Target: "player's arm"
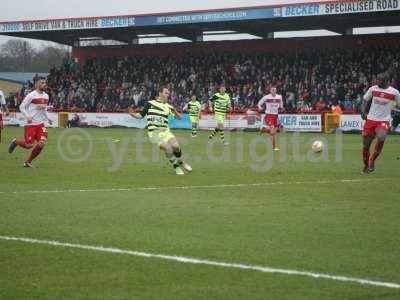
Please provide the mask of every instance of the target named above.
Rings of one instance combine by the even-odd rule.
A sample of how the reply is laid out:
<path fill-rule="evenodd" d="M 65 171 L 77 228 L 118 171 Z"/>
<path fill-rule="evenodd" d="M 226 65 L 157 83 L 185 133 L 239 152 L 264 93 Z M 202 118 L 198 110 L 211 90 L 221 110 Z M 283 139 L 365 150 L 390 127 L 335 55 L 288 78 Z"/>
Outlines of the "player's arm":
<path fill-rule="evenodd" d="M 283 103 L 283 98 L 281 98 L 280 101 L 279 113 L 281 113 L 285 111 L 284 102 Z"/>
<path fill-rule="evenodd" d="M 136 119 L 140 119 L 144 118 L 147 114 L 149 109 L 150 109 L 150 105 L 151 104 L 147 103 L 144 108 L 140 113 L 135 112 L 132 107 L 129 110 L 129 115 L 134 118 Z"/>
<path fill-rule="evenodd" d="M 367 120 L 367 117 L 369 113 L 371 107 L 373 95 L 372 97 L 372 88 L 370 88 L 366 93 L 363 98 L 363 100 L 361 110 L 362 111 L 361 116 L 363 120 Z"/>
<path fill-rule="evenodd" d="M 45 109 L 45 112 L 44 110 L 46 118 L 49 124 L 52 125 L 53 123 L 54 122 L 50 119 L 47 109 Z"/>
<path fill-rule="evenodd" d="M 264 97 L 260 99 L 257 105 L 258 106 L 258 110 L 261 111 L 263 110 L 263 107 L 265 103 L 265 97 Z"/>
<path fill-rule="evenodd" d="M 213 109 L 214 101 L 218 99 L 218 96 L 217 98 L 216 93 L 210 100 L 209 98 L 208 105 L 209 109 L 212 113 L 213 111 Z"/>
<path fill-rule="evenodd" d="M 397 91 L 395 98 L 395 105 L 394 109 L 396 112 L 400 112 L 400 93 L 398 92 Z"/>
<path fill-rule="evenodd" d="M 171 111 L 175 118 L 179 120 L 182 118 L 182 114 L 178 112 L 175 108 L 171 106 Z"/>
<path fill-rule="evenodd" d="M 32 97 L 29 93 L 24 99 L 20 105 L 19 107 L 20 111 L 26 119 L 28 124 L 32 123 L 32 118 L 33 117 L 29 116 L 27 109 L 30 104 L 31 104 L 32 100 Z"/>

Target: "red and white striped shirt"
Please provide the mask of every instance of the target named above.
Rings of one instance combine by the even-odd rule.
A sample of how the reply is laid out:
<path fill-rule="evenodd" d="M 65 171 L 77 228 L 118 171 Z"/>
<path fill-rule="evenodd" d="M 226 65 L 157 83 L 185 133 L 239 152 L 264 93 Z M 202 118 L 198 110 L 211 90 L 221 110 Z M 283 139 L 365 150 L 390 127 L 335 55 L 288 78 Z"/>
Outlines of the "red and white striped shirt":
<path fill-rule="evenodd" d="M 272 94 L 268 94 L 261 99 L 258 104 L 259 109 L 261 110 L 264 105 L 264 103 L 266 107 L 265 112 L 267 114 L 279 115 L 279 109 L 283 107 L 283 103 L 282 96 L 277 94 L 274 97 Z"/>
<path fill-rule="evenodd" d="M 48 94 L 44 92 L 40 93 L 35 90 L 27 95 L 24 99 L 19 108 L 21 112 L 26 118 L 31 117 L 33 122 L 25 125 L 37 125 L 44 124 L 48 119 L 47 109 L 49 98 Z"/>
<path fill-rule="evenodd" d="M 372 99 L 370 110 L 368 116 L 367 115 L 368 120 L 386 122 L 391 120 L 391 111 L 396 105 L 400 105 L 400 94 L 398 90 L 392 87 L 389 87 L 385 89 L 379 88 L 379 86 L 372 86 L 367 92 L 364 96 L 364 101 L 369 101 Z"/>

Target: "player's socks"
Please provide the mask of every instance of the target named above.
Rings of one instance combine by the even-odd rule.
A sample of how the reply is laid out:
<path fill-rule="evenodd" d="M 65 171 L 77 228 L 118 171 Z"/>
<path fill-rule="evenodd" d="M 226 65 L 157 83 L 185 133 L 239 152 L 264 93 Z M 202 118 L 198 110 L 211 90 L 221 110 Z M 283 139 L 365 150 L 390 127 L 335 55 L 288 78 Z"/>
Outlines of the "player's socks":
<path fill-rule="evenodd" d="M 18 139 L 14 138 L 10 143 L 8 149 L 8 151 L 11 155 L 14 152 L 18 145 L 17 146 L 16 140 Z"/>
<path fill-rule="evenodd" d="M 376 160 L 379 156 L 381 153 L 385 142 L 384 141 L 380 141 L 378 140 L 375 146 L 375 148 L 374 152 L 371 157 L 369 163 L 370 169 L 374 169 L 374 165 Z"/>
<path fill-rule="evenodd" d="M 369 164 L 370 154 L 370 149 L 367 147 L 363 147 L 363 157 L 364 167 L 367 168 L 368 168 Z"/>
<path fill-rule="evenodd" d="M 225 143 L 225 135 L 223 130 L 221 130 L 220 133 L 220 137 L 223 143 L 224 141 Z"/>
<path fill-rule="evenodd" d="M 193 170 L 191 166 L 185 162 L 183 160 L 182 155 L 182 151 L 180 150 L 174 152 L 174 156 L 175 156 L 179 167 L 184 169 L 185 171 L 190 172 Z M 178 175 L 180 175 L 179 173 Z"/>
<path fill-rule="evenodd" d="M 368 166 L 364 166 L 362 173 L 364 174 L 368 174 L 369 172 L 369 167 Z"/>
<path fill-rule="evenodd" d="M 215 128 L 209 137 L 210 140 L 213 139 L 213 138 L 217 132 L 218 131 L 220 130 L 216 128 Z"/>
<path fill-rule="evenodd" d="M 41 152 L 43 148 L 38 146 L 37 144 L 33 149 L 27 161 L 25 162 L 30 163 L 31 163 Z"/>
<path fill-rule="evenodd" d="M 177 162 L 179 165 L 182 164 L 183 160 L 182 159 L 182 151 L 179 149 L 178 151 L 174 151 L 174 153 L 173 153 L 176 158 Z"/>
<path fill-rule="evenodd" d="M 34 146 L 30 145 L 27 145 L 24 140 L 15 140 L 15 144 L 20 147 L 26 149 L 30 149 Z"/>
<path fill-rule="evenodd" d="M 170 162 L 173 166 L 175 170 L 177 176 L 178 175 L 184 175 L 184 171 L 182 169 L 181 164 L 183 163 L 179 163 L 178 159 L 176 158 L 175 154 L 172 154 L 168 155 L 167 153 L 167 156 Z"/>
<path fill-rule="evenodd" d="M 271 135 L 272 150 L 273 149 L 277 148 L 276 147 L 276 135 Z"/>
<path fill-rule="evenodd" d="M 193 127 L 192 130 L 192 136 L 196 136 L 197 134 L 197 128 Z"/>
<path fill-rule="evenodd" d="M 169 161 L 172 165 L 175 168 L 179 167 L 179 164 L 176 158 L 173 154 L 166 154 L 167 157 Z"/>

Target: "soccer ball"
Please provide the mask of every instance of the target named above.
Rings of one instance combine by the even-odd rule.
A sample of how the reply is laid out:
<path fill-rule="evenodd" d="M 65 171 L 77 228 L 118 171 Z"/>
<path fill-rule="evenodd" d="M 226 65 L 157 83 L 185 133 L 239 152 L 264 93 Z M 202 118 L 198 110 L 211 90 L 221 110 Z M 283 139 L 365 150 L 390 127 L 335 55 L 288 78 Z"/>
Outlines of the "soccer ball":
<path fill-rule="evenodd" d="M 318 141 L 314 141 L 312 145 L 312 149 L 314 153 L 319 153 L 323 151 L 324 147 L 324 143 L 322 141 L 316 140 Z"/>

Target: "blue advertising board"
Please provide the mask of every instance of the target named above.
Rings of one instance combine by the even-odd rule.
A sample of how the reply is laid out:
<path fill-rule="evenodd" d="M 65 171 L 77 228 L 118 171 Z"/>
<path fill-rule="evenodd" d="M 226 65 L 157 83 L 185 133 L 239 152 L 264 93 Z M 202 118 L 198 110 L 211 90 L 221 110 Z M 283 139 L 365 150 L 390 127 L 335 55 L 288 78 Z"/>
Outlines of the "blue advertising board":
<path fill-rule="evenodd" d="M 265 19 L 269 18 L 280 17 L 280 10 L 279 14 L 272 8 L 255 8 L 253 9 L 217 11 L 169 14 L 161 15 L 127 16 L 106 17 L 92 18 L 79 18 L 35 21 L 7 22 L 0 23 L 0 32 L 21 32 L 42 31 L 65 30 L 93 29 L 147 26 L 156 26 L 201 23 L 222 22 L 244 20 Z"/>
<path fill-rule="evenodd" d="M 79 18 L 60 19 L 32 21 L 0 22 L 0 33 L 43 31 L 92 29 L 154 26 L 224 22 L 265 19 L 313 16 L 343 14 L 363 13 L 389 11 L 400 11 L 400 0 L 366 0 L 364 1 L 342 1 L 315 3 L 295 4 L 291 4 L 283 6 L 222 10 L 174 13 L 170 13 L 151 15 L 99 17 Z"/>
<path fill-rule="evenodd" d="M 171 116 L 170 118 L 169 116 L 169 127 L 173 129 L 191 129 L 191 124 L 189 114 L 182 114 L 182 118 L 179 120 Z"/>

